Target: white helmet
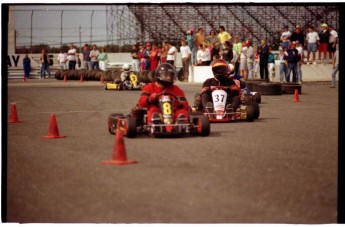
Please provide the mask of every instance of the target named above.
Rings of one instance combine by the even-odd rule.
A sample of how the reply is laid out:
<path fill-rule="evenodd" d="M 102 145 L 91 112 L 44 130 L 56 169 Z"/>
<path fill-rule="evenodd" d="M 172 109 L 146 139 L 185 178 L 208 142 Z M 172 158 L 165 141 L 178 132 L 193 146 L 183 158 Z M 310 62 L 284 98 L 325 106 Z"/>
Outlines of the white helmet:
<path fill-rule="evenodd" d="M 129 71 L 130 69 L 130 68 L 129 64 L 125 64 L 122 66 L 122 70 L 125 71 Z"/>

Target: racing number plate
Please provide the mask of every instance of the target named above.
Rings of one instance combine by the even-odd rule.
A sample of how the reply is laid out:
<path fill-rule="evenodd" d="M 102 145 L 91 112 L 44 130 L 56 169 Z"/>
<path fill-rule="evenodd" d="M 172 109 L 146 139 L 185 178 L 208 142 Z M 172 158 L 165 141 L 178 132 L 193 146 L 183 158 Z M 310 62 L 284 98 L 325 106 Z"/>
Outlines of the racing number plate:
<path fill-rule="evenodd" d="M 214 90 L 212 93 L 212 97 L 214 108 L 215 113 L 216 111 L 216 118 L 218 119 L 222 119 L 223 117 L 225 106 L 226 105 L 227 93 L 223 90 Z"/>
<path fill-rule="evenodd" d="M 173 116 L 172 105 L 172 101 L 170 97 L 170 96 L 163 95 L 160 101 L 160 105 L 163 116 L 163 122 L 166 124 L 172 124 L 173 122 Z"/>

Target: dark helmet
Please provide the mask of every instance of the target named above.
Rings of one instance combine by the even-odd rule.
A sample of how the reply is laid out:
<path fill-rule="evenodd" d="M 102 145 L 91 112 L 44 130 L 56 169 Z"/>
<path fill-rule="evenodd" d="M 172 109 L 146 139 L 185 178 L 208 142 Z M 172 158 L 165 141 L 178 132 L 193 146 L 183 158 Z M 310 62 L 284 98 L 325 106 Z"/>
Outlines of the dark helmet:
<path fill-rule="evenodd" d="M 173 84 L 174 83 L 176 71 L 174 66 L 168 63 L 163 63 L 158 66 L 155 72 L 155 77 L 157 81 L 158 82 L 163 85 L 165 86 L 169 86 Z"/>
<path fill-rule="evenodd" d="M 213 74 L 215 78 L 219 79 L 223 78 L 227 76 L 229 72 L 229 66 L 227 62 L 225 60 L 221 59 L 218 59 L 214 61 L 211 66 L 212 68 Z"/>

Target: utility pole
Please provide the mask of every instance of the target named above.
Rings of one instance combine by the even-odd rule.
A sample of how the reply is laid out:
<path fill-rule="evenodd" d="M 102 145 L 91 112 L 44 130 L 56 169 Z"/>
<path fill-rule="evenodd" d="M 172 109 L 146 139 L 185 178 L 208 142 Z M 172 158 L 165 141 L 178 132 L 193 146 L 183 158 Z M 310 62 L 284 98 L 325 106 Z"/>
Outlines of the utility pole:
<path fill-rule="evenodd" d="M 92 10 L 91 18 L 91 22 L 90 35 L 90 45 L 92 45 L 92 30 L 93 26 L 92 21 L 93 23 L 93 18 L 94 10 Z"/>
<path fill-rule="evenodd" d="M 63 9 L 61 12 L 61 29 L 60 44 L 61 48 L 63 44 L 63 42 L 62 44 L 63 36 Z"/>
<path fill-rule="evenodd" d="M 81 54 L 81 34 L 82 32 L 81 27 L 79 24 L 79 51 Z"/>
<path fill-rule="evenodd" d="M 33 16 L 34 10 L 32 10 L 31 15 L 31 25 L 30 30 L 31 28 L 30 41 L 30 48 L 32 54 L 32 45 L 33 31 Z"/>

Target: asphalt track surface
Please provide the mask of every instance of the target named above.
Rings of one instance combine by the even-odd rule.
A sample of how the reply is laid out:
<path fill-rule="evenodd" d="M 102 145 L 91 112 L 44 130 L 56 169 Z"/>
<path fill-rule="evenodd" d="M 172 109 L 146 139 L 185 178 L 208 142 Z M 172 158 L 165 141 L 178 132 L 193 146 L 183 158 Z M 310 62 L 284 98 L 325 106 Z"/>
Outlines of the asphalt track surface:
<path fill-rule="evenodd" d="M 132 139 L 124 138 L 128 159 L 138 161 L 138 164 L 122 166 L 107 166 L 100 163 L 106 160 L 111 160 L 115 141 L 107 130 L 107 116 L 112 113 L 127 113 L 137 102 L 140 91 L 105 91 L 99 82 L 59 81 L 52 79 L 41 80 L 33 79 L 25 83 L 19 80 L 9 80 L 8 85 L 8 113 L 11 113 L 11 103 L 16 103 L 18 117 L 23 123 L 8 125 L 7 150 L 7 221 L 19 223 L 270 223 L 293 224 L 320 224 L 337 222 L 338 118 L 338 88 L 331 89 L 328 82 L 303 84 L 299 102 L 292 102 L 293 95 L 262 96 L 261 113 L 260 118 L 253 122 L 236 122 L 211 125 L 210 137 L 158 138 L 143 136 Z M 55 114 L 60 135 L 67 135 L 65 139 L 42 139 L 48 132 L 51 114 Z M 185 91 L 188 101 L 192 102 L 194 94 L 200 90 L 201 84 L 176 83 Z"/>

